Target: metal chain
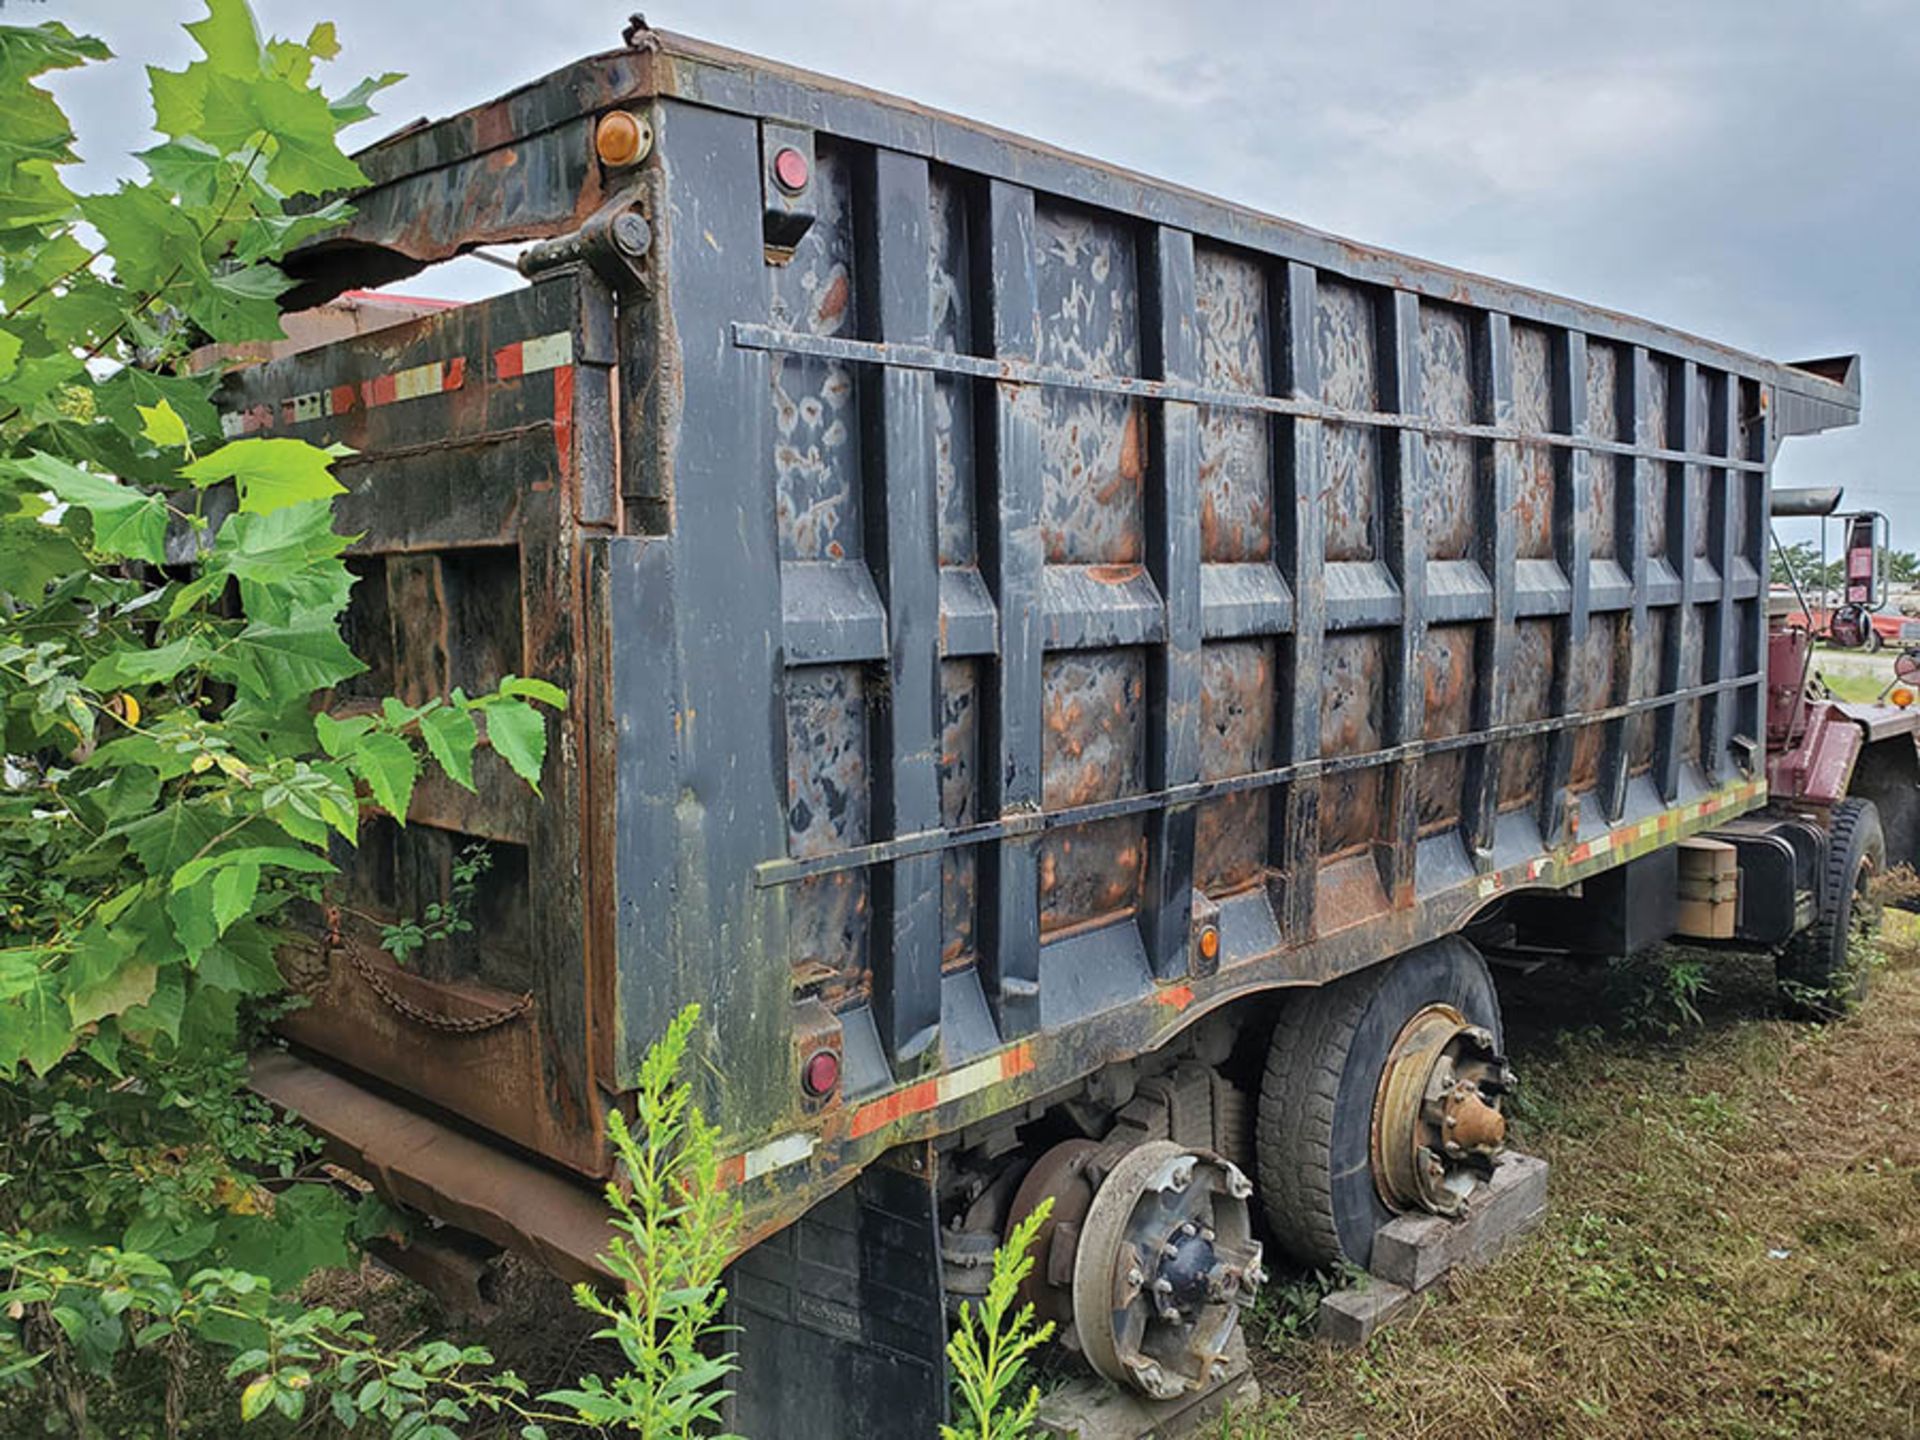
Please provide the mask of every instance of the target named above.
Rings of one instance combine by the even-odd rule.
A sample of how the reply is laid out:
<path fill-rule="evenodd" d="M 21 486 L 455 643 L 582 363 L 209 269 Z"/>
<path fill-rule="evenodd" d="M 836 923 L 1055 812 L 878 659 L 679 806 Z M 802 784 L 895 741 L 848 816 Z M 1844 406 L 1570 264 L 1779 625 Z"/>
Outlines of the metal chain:
<path fill-rule="evenodd" d="M 488 1031 L 508 1023 L 530 1012 L 533 1005 L 533 995 L 529 992 L 498 1008 L 469 1016 L 457 1016 L 427 1009 L 396 991 L 377 966 L 353 944 L 340 945 L 356 971 L 376 995 L 402 1016 L 426 1028 L 448 1033 L 471 1034 Z"/>

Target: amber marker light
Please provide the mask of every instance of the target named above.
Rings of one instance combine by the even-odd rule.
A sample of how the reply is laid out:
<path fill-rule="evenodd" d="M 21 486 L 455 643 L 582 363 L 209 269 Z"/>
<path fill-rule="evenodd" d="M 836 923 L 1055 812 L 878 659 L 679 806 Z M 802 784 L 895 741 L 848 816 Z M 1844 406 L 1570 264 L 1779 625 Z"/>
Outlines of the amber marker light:
<path fill-rule="evenodd" d="M 644 158 L 651 145 L 651 129 L 644 121 L 627 111 L 613 111 L 602 117 L 595 131 L 595 148 L 600 161 L 611 167 L 631 166 Z"/>

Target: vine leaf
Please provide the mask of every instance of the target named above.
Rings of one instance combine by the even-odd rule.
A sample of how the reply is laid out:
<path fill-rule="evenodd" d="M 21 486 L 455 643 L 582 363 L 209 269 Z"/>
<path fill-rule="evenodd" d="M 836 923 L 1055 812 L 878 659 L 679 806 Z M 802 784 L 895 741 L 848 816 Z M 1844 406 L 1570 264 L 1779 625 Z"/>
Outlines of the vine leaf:
<path fill-rule="evenodd" d="M 546 749 L 545 721 L 532 706 L 521 701 L 506 699 L 485 706 L 488 739 L 492 747 L 538 795 L 540 775 Z"/>
<path fill-rule="evenodd" d="M 424 712 L 418 721 L 422 738 L 433 757 L 447 775 L 469 791 L 475 790 L 473 778 L 473 752 L 477 739 L 476 727 L 470 715 L 463 709 L 446 706 Z"/>
<path fill-rule="evenodd" d="M 231 442 L 182 468 L 181 475 L 200 488 L 231 479 L 236 483 L 242 513 L 263 514 L 307 501 L 328 499 L 346 490 L 329 470 L 337 452 L 289 438 L 257 438 Z"/>
<path fill-rule="evenodd" d="M 127 487 L 109 478 L 90 473 L 58 458 L 37 452 L 9 463 L 17 473 L 53 492 L 60 500 L 87 510 L 92 518 L 94 547 L 104 555 L 163 563 L 167 513 L 163 498 Z"/>
<path fill-rule="evenodd" d="M 348 751 L 346 757 L 353 771 L 367 782 L 375 800 L 396 822 L 404 824 L 420 765 L 411 747 L 400 737 L 381 732 L 362 735 Z"/>

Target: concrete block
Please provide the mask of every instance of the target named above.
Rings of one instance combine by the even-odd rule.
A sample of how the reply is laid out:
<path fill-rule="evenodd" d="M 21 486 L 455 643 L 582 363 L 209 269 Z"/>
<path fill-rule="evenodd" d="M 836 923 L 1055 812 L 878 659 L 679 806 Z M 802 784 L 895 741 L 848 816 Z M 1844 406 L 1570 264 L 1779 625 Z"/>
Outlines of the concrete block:
<path fill-rule="evenodd" d="M 1462 1217 L 1452 1219 L 1422 1214 L 1397 1216 L 1376 1234 L 1370 1268 L 1374 1276 L 1413 1292 L 1421 1291 L 1454 1267 L 1487 1262 L 1518 1238 L 1536 1228 L 1544 1216 L 1547 1198 L 1547 1164 L 1541 1159 L 1510 1152 L 1499 1158 L 1490 1181 L 1475 1190 Z"/>
<path fill-rule="evenodd" d="M 1169 1401 L 1157 1401 L 1090 1375 L 1069 1382 L 1044 1396 L 1037 1416 L 1039 1433 L 1069 1440 L 1170 1440 L 1211 1432 L 1228 1409 L 1258 1405 L 1260 1389 L 1253 1376 L 1243 1336 L 1236 1330 L 1227 1347 L 1228 1378 L 1200 1394 Z"/>
<path fill-rule="evenodd" d="M 1316 1332 L 1319 1338 L 1341 1348 L 1354 1348 L 1364 1345 L 1378 1329 L 1396 1317 L 1414 1298 L 1413 1293 L 1402 1286 L 1381 1279 L 1370 1279 L 1361 1286 L 1332 1292 L 1322 1298 L 1318 1311 Z"/>

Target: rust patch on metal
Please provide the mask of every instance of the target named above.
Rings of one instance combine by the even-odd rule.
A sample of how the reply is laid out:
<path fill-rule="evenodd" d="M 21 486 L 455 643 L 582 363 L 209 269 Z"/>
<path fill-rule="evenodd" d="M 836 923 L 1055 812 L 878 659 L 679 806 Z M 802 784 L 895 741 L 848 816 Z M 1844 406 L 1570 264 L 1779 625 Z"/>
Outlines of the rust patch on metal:
<path fill-rule="evenodd" d="M 1464 624 L 1433 627 L 1427 631 L 1423 659 L 1423 738 L 1432 739 L 1467 733 L 1471 728 L 1477 626 Z M 1462 815 L 1466 752 L 1457 750 L 1423 756 L 1419 768 L 1418 816 L 1421 833 L 1431 833 L 1458 823 Z"/>
<path fill-rule="evenodd" d="M 1386 692 L 1386 631 L 1332 634 L 1324 641 L 1321 683 L 1321 753 L 1329 757 L 1363 755 L 1383 748 Z M 1356 845 L 1374 842 L 1383 836 L 1387 774 L 1381 766 L 1338 773 L 1322 778 L 1319 804 L 1322 854 L 1331 855 Z"/>
<path fill-rule="evenodd" d="M 1430 559 L 1466 559 L 1474 553 L 1474 502 L 1477 471 L 1473 441 L 1427 434 L 1423 439 L 1426 487 L 1422 507 L 1422 528 Z M 1426 416 L 1465 425 L 1475 420 L 1470 319 L 1465 313 L 1439 304 L 1424 303 L 1420 306 L 1418 351 L 1421 407 Z"/>
<path fill-rule="evenodd" d="M 1576 649 L 1569 681 L 1569 708 L 1577 712 L 1603 708 L 1613 703 L 1616 669 L 1619 659 L 1623 618 L 1615 612 L 1592 615 L 1585 640 Z M 1597 789 L 1604 751 L 1605 725 L 1596 724 L 1579 727 L 1573 734 L 1569 780 L 1570 789 L 1577 794 Z"/>
<path fill-rule="evenodd" d="M 1515 504 L 1517 558 L 1542 559 L 1554 557 L 1552 527 L 1554 510 L 1555 468 L 1554 451 L 1544 444 L 1523 444 L 1518 447 Z M 1513 423 L 1524 432 L 1545 433 L 1553 429 L 1549 333 L 1535 325 L 1515 324 L 1512 328 L 1514 370 Z"/>
<path fill-rule="evenodd" d="M 862 674 L 857 666 L 816 666 L 787 672 L 787 791 L 789 854 L 795 858 L 809 858 L 860 844 L 871 838 L 866 709 Z M 796 993 L 816 995 L 831 1006 L 862 996 L 869 986 L 868 935 L 870 916 L 868 876 L 864 870 L 848 870 L 812 877 L 797 884 L 789 901 L 790 956 Z"/>
<path fill-rule="evenodd" d="M 1047 809 L 1069 808 L 1140 792 L 1144 787 L 1145 653 L 1129 649 L 1062 653 L 1047 657 L 1043 667 L 1044 718 L 1043 803 Z M 1146 858 L 1145 820 L 1131 815 L 1050 832 L 1041 845 L 1039 858 L 1041 929 L 1049 933 L 1086 920 L 1129 910 L 1138 905 Z"/>
<path fill-rule="evenodd" d="M 852 365 L 844 361 L 776 352 L 769 359 L 780 552 L 783 559 L 820 561 L 856 557 L 863 553 L 859 427 Z M 851 289 L 854 248 L 850 163 L 838 146 L 820 142 L 813 187 L 818 217 L 796 246 L 790 264 L 768 267 L 772 325 L 816 336 L 852 336 L 858 333 Z"/>
<path fill-rule="evenodd" d="M 1511 722 L 1545 719 L 1551 712 L 1550 696 L 1555 671 L 1554 622 L 1547 619 L 1522 620 L 1516 625 L 1511 671 L 1503 683 L 1506 703 L 1505 720 Z M 1542 790 L 1548 737 L 1538 736 L 1502 742 L 1500 759 L 1499 805 L 1502 810 L 1517 809 L 1538 799 Z"/>
<path fill-rule="evenodd" d="M 1138 562 L 1144 553 L 1144 434 L 1139 404 L 1127 398 L 1051 388 L 1041 396 L 1042 536 L 1050 563 L 1100 564 Z M 1035 248 L 1039 319 L 1039 362 L 1097 376 L 1138 376 L 1140 364 L 1137 263 L 1131 230 L 1073 207 L 1043 203 L 1035 211 Z"/>
<path fill-rule="evenodd" d="M 1276 705 L 1273 643 L 1267 639 L 1208 644 L 1203 648 L 1201 673 L 1200 780 L 1222 779 L 1267 769 L 1272 763 Z M 1210 894 L 1229 894 L 1261 879 L 1266 869 L 1271 791 L 1265 788 L 1218 797 L 1202 804 L 1196 810 L 1194 886 Z"/>
<path fill-rule="evenodd" d="M 1271 555 L 1273 508 L 1269 421 L 1264 416 L 1203 405 L 1199 412 L 1199 476 L 1202 559 L 1209 562 L 1250 562 L 1266 560 Z M 1269 394 L 1265 276 L 1258 261 L 1214 247 L 1196 245 L 1196 322 L 1199 345 L 1200 383 L 1210 388 L 1259 395 Z"/>
<path fill-rule="evenodd" d="M 1374 426 L 1328 423 L 1322 425 L 1322 469 L 1320 477 L 1325 507 L 1326 559 L 1332 562 L 1375 559 L 1381 488 L 1380 439 Z M 1373 297 L 1356 286 L 1323 278 L 1317 289 L 1315 326 L 1323 401 L 1336 408 L 1373 411 L 1379 409 L 1378 350 Z"/>
<path fill-rule="evenodd" d="M 1621 440 L 1618 395 L 1619 376 L 1618 353 L 1613 346 L 1589 340 L 1586 355 L 1586 424 L 1583 433 L 1595 439 Z M 1618 528 L 1617 477 L 1623 474 L 1631 485 L 1631 462 L 1615 456 L 1597 454 L 1591 457 L 1588 524 L 1593 558 L 1618 558 Z"/>
<path fill-rule="evenodd" d="M 1646 537 L 1648 556 L 1667 556 L 1669 546 L 1667 505 L 1668 467 L 1664 461 L 1638 461 L 1644 467 L 1646 504 L 1638 520 Z M 1648 381 L 1645 399 L 1646 413 L 1642 427 L 1646 443 L 1665 449 L 1671 442 L 1668 405 L 1670 364 L 1659 357 L 1650 357 L 1647 366 Z"/>
<path fill-rule="evenodd" d="M 1633 636 L 1633 652 L 1629 678 L 1629 700 L 1648 700 L 1660 692 L 1661 661 L 1668 640 L 1669 610 L 1661 608 L 1646 612 L 1644 628 L 1637 627 Z M 1630 770 L 1637 775 L 1650 769 L 1654 745 L 1656 714 L 1652 710 L 1630 716 L 1628 724 Z"/>

